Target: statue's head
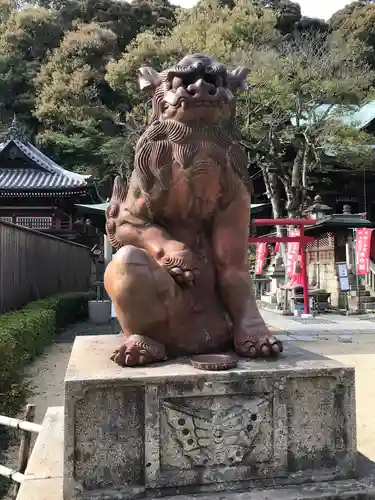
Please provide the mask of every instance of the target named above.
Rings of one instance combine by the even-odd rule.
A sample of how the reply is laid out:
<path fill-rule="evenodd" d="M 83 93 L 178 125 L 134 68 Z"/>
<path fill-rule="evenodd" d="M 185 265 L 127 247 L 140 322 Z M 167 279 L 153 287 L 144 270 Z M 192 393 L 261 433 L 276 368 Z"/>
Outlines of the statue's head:
<path fill-rule="evenodd" d="M 169 119 L 189 125 L 196 123 L 212 125 L 228 120 L 232 115 L 234 107 L 234 97 L 237 91 L 245 88 L 248 71 L 241 67 L 229 73 L 226 67 L 210 57 L 202 54 L 186 55 L 178 64 L 160 73 L 149 67 L 142 67 L 138 72 L 140 88 L 153 97 L 153 119 Z"/>

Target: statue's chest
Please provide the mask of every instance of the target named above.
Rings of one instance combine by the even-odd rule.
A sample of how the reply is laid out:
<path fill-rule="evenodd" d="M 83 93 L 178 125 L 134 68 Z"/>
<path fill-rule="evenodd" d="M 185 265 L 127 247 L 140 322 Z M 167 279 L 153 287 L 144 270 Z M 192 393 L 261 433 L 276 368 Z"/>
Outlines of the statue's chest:
<path fill-rule="evenodd" d="M 180 165 L 176 164 L 172 165 L 172 179 L 171 188 L 167 210 L 167 215 L 177 217 L 183 219 L 208 219 L 216 209 L 221 193 L 221 178 L 219 166 L 209 159 L 197 159 L 190 167 L 182 169 Z"/>

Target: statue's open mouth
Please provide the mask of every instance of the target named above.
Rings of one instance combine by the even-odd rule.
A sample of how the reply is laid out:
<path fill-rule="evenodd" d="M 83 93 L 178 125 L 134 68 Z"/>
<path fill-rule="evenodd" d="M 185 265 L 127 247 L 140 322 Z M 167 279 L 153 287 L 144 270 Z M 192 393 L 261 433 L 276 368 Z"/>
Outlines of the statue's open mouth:
<path fill-rule="evenodd" d="M 181 87 L 176 90 L 172 89 L 167 92 L 164 97 L 164 101 L 167 106 L 175 108 L 180 107 L 184 108 L 199 107 L 203 106 L 206 107 L 219 106 L 219 107 L 229 103 L 230 97 L 224 88 L 216 88 L 209 93 L 210 89 L 202 88 L 198 88 L 193 95 L 192 90 L 188 91 L 185 87 Z"/>
<path fill-rule="evenodd" d="M 188 109 L 204 107 L 205 108 L 219 107 L 224 106 L 228 101 L 222 98 L 215 100 L 210 101 L 204 100 L 188 99 L 181 97 L 172 103 L 167 101 L 165 103 L 166 107 L 176 109 L 180 107 L 183 109 Z"/>

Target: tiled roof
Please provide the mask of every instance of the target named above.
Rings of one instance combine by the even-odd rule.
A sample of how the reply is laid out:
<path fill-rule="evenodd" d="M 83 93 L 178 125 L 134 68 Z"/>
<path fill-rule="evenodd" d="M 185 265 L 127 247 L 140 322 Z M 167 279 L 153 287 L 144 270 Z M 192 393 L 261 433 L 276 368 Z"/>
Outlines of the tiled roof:
<path fill-rule="evenodd" d="M 54 173 L 28 168 L 19 168 L 15 169 L 9 168 L 0 168 L 0 189 L 13 190 L 28 190 L 51 189 L 61 189 L 82 187 L 86 186 L 86 182 L 78 181 L 62 174 Z"/>
<path fill-rule="evenodd" d="M 2 167 L 0 162 L 0 192 L 9 191 L 13 192 L 32 191 L 64 191 L 84 189 L 92 180 L 92 176 L 80 174 L 68 171 L 61 167 L 45 155 L 29 142 L 25 140 L 13 124 L 9 130 L 7 140 L 0 144 L 0 156 L 6 147 L 12 143 L 35 165 L 35 168 L 31 167 L 19 168 L 18 167 L 12 168 L 10 163 Z"/>
<path fill-rule="evenodd" d="M 344 124 L 353 126 L 360 130 L 364 129 L 367 126 L 375 119 L 375 99 L 360 106 L 348 106 L 338 105 L 322 104 L 317 106 L 313 109 L 310 117 L 300 120 L 300 124 L 304 125 L 308 123 L 313 124 L 315 120 L 320 121 L 324 115 L 325 116 L 336 118 L 344 123 Z M 296 117 L 291 118 L 292 125 L 296 125 Z"/>

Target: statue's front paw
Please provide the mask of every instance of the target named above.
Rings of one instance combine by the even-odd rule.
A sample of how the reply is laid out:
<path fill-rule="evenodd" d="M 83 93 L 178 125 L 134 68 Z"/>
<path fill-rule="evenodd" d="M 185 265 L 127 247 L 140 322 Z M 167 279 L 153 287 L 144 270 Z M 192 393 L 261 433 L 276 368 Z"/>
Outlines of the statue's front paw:
<path fill-rule="evenodd" d="M 244 357 L 254 358 L 259 357 L 267 358 L 279 356 L 283 351 L 283 346 L 282 342 L 272 335 L 268 328 L 263 322 L 259 322 L 259 324 L 255 324 L 242 329 L 234 333 L 234 344 L 236 353 L 241 356 Z"/>
<path fill-rule="evenodd" d="M 139 335 L 130 335 L 122 346 L 119 347 L 113 354 L 110 359 L 120 366 L 132 366 L 149 364 L 155 362 L 161 361 L 166 359 L 166 353 L 163 345 L 147 337 Z"/>

